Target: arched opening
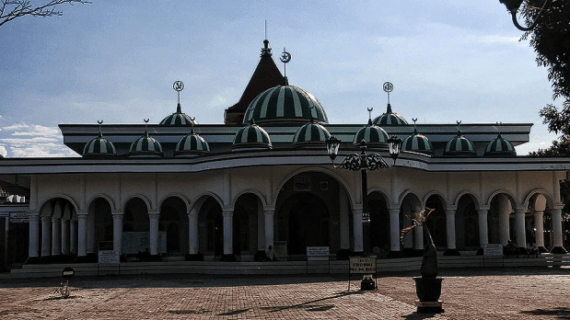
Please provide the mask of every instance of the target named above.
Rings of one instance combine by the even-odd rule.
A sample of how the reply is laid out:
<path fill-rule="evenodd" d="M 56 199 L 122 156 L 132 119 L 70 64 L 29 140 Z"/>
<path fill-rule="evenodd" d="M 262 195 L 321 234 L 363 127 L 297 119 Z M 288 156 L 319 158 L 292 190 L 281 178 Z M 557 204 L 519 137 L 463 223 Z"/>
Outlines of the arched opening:
<path fill-rule="evenodd" d="M 368 197 L 368 206 L 370 213 L 370 222 L 369 227 L 370 233 L 369 237 L 371 252 L 382 258 L 387 258 L 390 251 L 390 219 L 389 212 L 385 197 L 378 192 L 372 192 Z"/>
<path fill-rule="evenodd" d="M 431 209 L 435 209 L 430 215 L 427 221 L 427 225 L 435 245 L 438 250 L 445 250 L 447 247 L 447 234 L 446 217 L 444 205 L 442 199 L 436 195 L 432 195 L 427 199 L 426 203 L 426 207 Z"/>
<path fill-rule="evenodd" d="M 70 261 L 77 248 L 77 221 L 73 221 L 75 213 L 73 209 L 73 205 L 66 199 L 62 198 L 55 198 L 46 202 L 40 210 L 40 222 L 38 238 L 41 261 L 45 263 L 53 262 L 58 263 Z M 21 246 L 29 243 L 28 235 L 30 231 L 26 231 L 26 238 L 21 238 L 22 243 L 15 243 L 13 248 L 21 248 L 22 252 L 27 252 L 27 249 L 23 249 Z M 14 255 L 18 256 L 17 251 Z"/>
<path fill-rule="evenodd" d="M 478 250 L 480 246 L 478 215 L 474 199 L 469 195 L 463 195 L 458 202 L 456 214 L 456 239 L 457 249 L 466 251 L 469 250 Z"/>
<path fill-rule="evenodd" d="M 258 229 L 261 224 L 262 226 L 263 220 L 259 219 L 261 206 L 261 202 L 257 196 L 253 194 L 245 194 L 240 196 L 236 202 L 233 215 L 233 245 L 234 255 L 241 256 L 241 260 L 251 260 L 258 249 Z"/>
<path fill-rule="evenodd" d="M 90 203 L 88 214 L 88 241 L 87 254 L 91 253 L 96 254 L 100 250 L 113 250 L 113 225 L 112 210 L 110 205 L 106 199 L 102 198 L 97 198 Z"/>
<path fill-rule="evenodd" d="M 150 224 L 147 205 L 142 199 L 134 197 L 128 201 L 125 207 L 123 219 L 122 250 L 122 254 L 128 255 L 131 254 L 137 254 L 140 252 L 144 252 L 150 254 Z"/>
<path fill-rule="evenodd" d="M 188 252 L 188 221 L 186 204 L 179 197 L 171 197 L 164 200 L 161 205 L 159 221 L 159 238 L 166 238 L 166 246 L 165 250 L 168 256 L 172 256 L 181 257 Z"/>
<path fill-rule="evenodd" d="M 286 247 L 290 259 L 304 259 L 307 246 L 328 246 L 330 253 L 336 253 L 340 247 L 340 229 L 345 228 L 344 234 L 349 235 L 347 222 L 341 225 L 339 215 L 341 210 L 348 214 L 347 202 L 339 200 L 347 197 L 339 193 L 339 183 L 333 178 L 325 174 L 316 172 L 306 172 L 297 175 L 291 179 L 282 187 L 277 200 L 277 209 L 275 223 L 275 236 L 276 242 Z"/>
<path fill-rule="evenodd" d="M 515 240 L 514 229 L 514 215 L 512 215 L 513 201 L 507 194 L 497 194 L 491 199 L 489 212 L 487 216 L 488 230 L 489 243 L 496 244 L 507 245 L 509 240 Z"/>
<path fill-rule="evenodd" d="M 402 201 L 402 204 L 400 208 L 400 230 L 413 224 L 412 218 L 414 212 L 421 210 L 421 202 L 415 194 L 410 193 L 406 195 Z M 405 236 L 403 240 L 403 253 L 406 255 L 419 255 L 423 252 L 424 244 L 423 228 L 415 228 Z"/>
<path fill-rule="evenodd" d="M 208 197 L 204 202 L 200 208 L 199 215 L 199 242 L 200 252 L 204 252 L 205 258 L 213 259 L 215 257 L 223 256 L 223 221 L 222 208 L 218 202 L 212 197 Z"/>

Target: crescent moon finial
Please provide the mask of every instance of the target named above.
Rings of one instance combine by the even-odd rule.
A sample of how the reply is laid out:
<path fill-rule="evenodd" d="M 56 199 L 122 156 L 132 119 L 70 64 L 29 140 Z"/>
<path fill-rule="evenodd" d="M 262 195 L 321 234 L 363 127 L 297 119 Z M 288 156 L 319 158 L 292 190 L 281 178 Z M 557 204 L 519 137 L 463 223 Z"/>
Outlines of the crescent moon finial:
<path fill-rule="evenodd" d="M 97 120 L 97 122 L 99 125 L 103 124 L 103 120 Z"/>

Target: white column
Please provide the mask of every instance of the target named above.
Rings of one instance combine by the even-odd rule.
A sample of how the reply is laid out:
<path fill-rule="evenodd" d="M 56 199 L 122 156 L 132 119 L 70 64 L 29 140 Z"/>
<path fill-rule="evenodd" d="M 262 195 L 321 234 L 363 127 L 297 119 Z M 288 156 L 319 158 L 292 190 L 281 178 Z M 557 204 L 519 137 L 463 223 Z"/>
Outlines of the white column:
<path fill-rule="evenodd" d="M 28 214 L 29 220 L 29 250 L 28 254 L 29 258 L 36 258 L 40 256 L 40 241 L 39 237 L 40 227 L 40 218 L 39 213 L 36 212 Z"/>
<path fill-rule="evenodd" d="M 265 230 L 265 237 L 264 241 L 266 250 L 271 245 L 274 249 L 274 216 L 275 212 L 274 208 L 269 210 L 265 210 L 264 212 L 265 226 L 264 224 Z"/>
<path fill-rule="evenodd" d="M 350 249 L 350 230 L 348 201 L 347 194 L 343 191 L 339 191 L 339 216 L 340 238 L 340 249 Z"/>
<path fill-rule="evenodd" d="M 69 250 L 70 242 L 70 220 L 68 219 L 61 219 L 61 253 L 64 255 L 69 255 L 70 253 L 70 248 Z"/>
<path fill-rule="evenodd" d="M 199 250 L 199 239 L 198 216 L 198 210 L 194 209 L 192 209 L 188 215 L 189 223 L 189 254 L 193 255 L 194 254 L 198 254 Z"/>
<path fill-rule="evenodd" d="M 95 212 L 93 209 L 87 216 L 86 222 L 87 222 L 86 252 L 89 254 L 90 253 L 95 253 L 98 249 L 95 245 L 95 215 L 101 213 Z"/>
<path fill-rule="evenodd" d="M 536 230 L 535 232 L 535 236 L 536 246 L 540 248 L 540 247 L 544 247 L 544 232 L 543 217 L 544 211 L 535 211 L 534 216 L 534 222 Z"/>
<path fill-rule="evenodd" d="M 512 209 L 510 202 L 505 196 L 499 196 L 498 200 L 499 222 L 499 228 L 500 242 L 503 246 L 507 245 L 510 238 L 510 216 Z"/>
<path fill-rule="evenodd" d="M 552 224 L 552 228 L 551 232 L 553 232 L 553 248 L 562 248 L 563 246 L 562 224 L 561 215 L 561 209 L 552 209 L 550 213 L 551 214 Z"/>
<path fill-rule="evenodd" d="M 119 252 L 119 255 L 122 251 L 122 243 L 123 221 L 123 213 L 121 212 L 114 212 L 113 214 L 112 212 L 113 220 L 113 250 Z"/>
<path fill-rule="evenodd" d="M 356 252 L 363 252 L 363 234 L 362 217 L 363 213 L 362 210 L 362 206 L 355 207 L 353 211 L 353 226 L 354 246 L 353 251 Z"/>
<path fill-rule="evenodd" d="M 160 213 L 158 212 L 149 212 L 149 225 L 150 231 L 149 229 L 150 234 L 149 238 L 150 244 L 149 243 L 150 253 L 152 255 L 158 255 L 158 241 L 159 223 L 159 219 Z"/>
<path fill-rule="evenodd" d="M 400 209 L 397 207 L 389 209 L 390 227 L 390 247 L 391 251 L 395 252 L 401 250 L 400 245 L 400 226 L 399 215 Z"/>
<path fill-rule="evenodd" d="M 478 214 L 479 229 L 480 247 L 483 248 L 488 244 L 488 225 L 487 220 L 488 210 L 486 209 L 479 209 L 481 210 L 477 210 Z"/>
<path fill-rule="evenodd" d="M 87 212 L 83 212 L 79 213 L 80 212 L 77 213 L 78 223 L 77 231 L 78 235 L 78 242 L 77 253 L 78 257 L 83 257 L 87 256 Z"/>
<path fill-rule="evenodd" d="M 519 248 L 525 248 L 526 246 L 526 242 L 525 221 L 525 215 L 524 208 L 516 208 L 515 213 L 516 236 L 516 246 Z"/>
<path fill-rule="evenodd" d="M 423 227 L 417 227 L 412 230 L 414 230 L 415 240 L 415 250 L 423 250 L 424 248 L 424 232 Z"/>
<path fill-rule="evenodd" d="M 224 248 L 224 252 L 223 250 L 224 255 L 229 255 L 233 254 L 233 210 L 223 210 L 223 232 Z"/>
<path fill-rule="evenodd" d="M 46 216 L 42 216 L 41 219 L 42 236 L 41 247 L 41 256 L 43 257 L 47 257 L 51 255 L 51 230 L 52 232 L 51 223 L 51 217 Z"/>
<path fill-rule="evenodd" d="M 52 238 L 51 255 L 53 256 L 57 256 L 61 255 L 61 219 L 52 217 Z"/>
<path fill-rule="evenodd" d="M 77 220 L 71 220 L 70 223 L 70 253 L 73 254 L 77 254 L 78 250 L 77 249 L 78 240 L 77 237 L 78 233 L 77 229 L 78 225 Z"/>
<path fill-rule="evenodd" d="M 455 210 L 450 208 L 445 211 L 446 217 L 446 227 L 447 245 L 447 249 L 450 250 L 456 250 L 456 241 L 455 220 Z"/>

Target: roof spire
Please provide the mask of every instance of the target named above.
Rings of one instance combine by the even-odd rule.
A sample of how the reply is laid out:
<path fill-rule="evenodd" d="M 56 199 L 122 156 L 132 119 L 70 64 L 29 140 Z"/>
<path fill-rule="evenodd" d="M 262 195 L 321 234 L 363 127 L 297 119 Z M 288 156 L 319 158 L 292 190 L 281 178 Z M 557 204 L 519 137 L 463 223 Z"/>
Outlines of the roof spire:
<path fill-rule="evenodd" d="M 267 20 L 265 20 L 264 30 L 265 36 L 265 38 L 263 42 L 264 44 L 264 48 L 261 49 L 261 55 L 262 57 L 266 56 L 268 57 L 272 56 L 271 49 L 269 46 L 269 42 L 267 39 Z"/>

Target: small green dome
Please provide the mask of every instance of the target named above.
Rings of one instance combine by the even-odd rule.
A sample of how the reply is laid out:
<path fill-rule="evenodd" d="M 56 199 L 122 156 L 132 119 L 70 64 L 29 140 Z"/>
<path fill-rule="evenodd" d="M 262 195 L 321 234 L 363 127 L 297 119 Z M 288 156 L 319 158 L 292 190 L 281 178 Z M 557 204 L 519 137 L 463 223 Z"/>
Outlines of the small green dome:
<path fill-rule="evenodd" d="M 516 156 L 516 151 L 512 143 L 506 139 L 502 137 L 500 133 L 499 133 L 496 139 L 493 140 L 488 143 L 485 150 L 485 156 L 506 157 L 511 157 Z"/>
<path fill-rule="evenodd" d="M 458 132 L 457 136 L 453 138 L 449 141 L 447 143 L 444 151 L 444 155 L 452 156 L 456 156 L 473 157 L 477 155 L 475 147 L 473 143 L 459 132 Z"/>
<path fill-rule="evenodd" d="M 93 139 L 86 144 L 83 151 L 83 157 L 97 157 L 116 156 L 116 150 L 112 142 L 108 141 L 107 139 L 103 137 L 100 132 L 99 136 Z"/>
<path fill-rule="evenodd" d="M 181 106 L 182 105 L 178 104 L 177 111 L 163 119 L 159 124 L 161 126 L 192 126 L 196 124 L 198 124 L 197 123 L 194 118 L 192 118 L 186 114 L 181 111 Z"/>
<path fill-rule="evenodd" d="M 321 125 L 317 123 L 312 122 L 305 125 L 298 129 L 293 139 L 293 147 L 326 147 L 326 140 L 330 138 L 331 136 L 327 129 Z"/>
<path fill-rule="evenodd" d="M 129 153 L 129 157 L 141 157 L 139 158 L 148 157 L 163 157 L 163 152 L 161 144 L 155 139 L 149 136 L 147 131 L 145 134 L 133 142 L 130 147 Z"/>
<path fill-rule="evenodd" d="M 427 137 L 423 135 L 418 133 L 415 127 L 413 134 L 405 138 L 402 143 L 401 147 L 402 151 L 411 151 L 432 154 L 433 150 L 431 143 Z"/>
<path fill-rule="evenodd" d="M 202 137 L 197 134 L 192 132 L 180 139 L 176 146 L 174 156 L 177 157 L 196 157 L 211 152 L 208 143 Z"/>
<path fill-rule="evenodd" d="M 359 145 L 363 139 L 365 141 L 367 146 L 372 148 L 376 147 L 385 146 L 389 138 L 387 132 L 383 129 L 377 126 L 370 123 L 359 130 L 355 135 L 353 142 L 354 145 Z"/>
<path fill-rule="evenodd" d="M 237 132 L 234 138 L 232 149 L 232 151 L 241 150 L 269 149 L 273 147 L 268 133 L 262 128 L 255 124 L 248 124 Z"/>
<path fill-rule="evenodd" d="M 318 122 L 324 123 L 328 123 L 328 119 L 323 107 L 317 99 L 310 93 L 300 88 L 294 86 L 288 85 L 286 78 L 284 78 L 284 85 L 277 86 L 266 90 L 257 96 L 249 105 L 245 113 L 243 122 L 244 124 L 251 123 L 263 124 L 270 123 L 305 123 L 313 119 Z"/>
<path fill-rule="evenodd" d="M 407 121 L 401 116 L 396 113 L 392 112 L 391 104 L 387 104 L 387 112 L 377 117 L 373 120 L 373 124 L 379 126 L 383 127 L 384 126 L 403 126 L 408 125 Z"/>

